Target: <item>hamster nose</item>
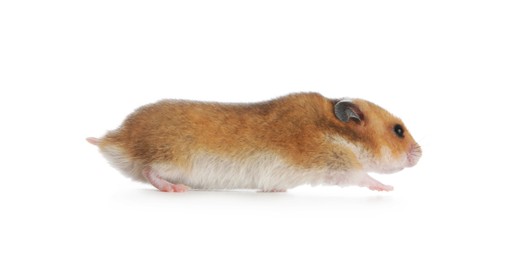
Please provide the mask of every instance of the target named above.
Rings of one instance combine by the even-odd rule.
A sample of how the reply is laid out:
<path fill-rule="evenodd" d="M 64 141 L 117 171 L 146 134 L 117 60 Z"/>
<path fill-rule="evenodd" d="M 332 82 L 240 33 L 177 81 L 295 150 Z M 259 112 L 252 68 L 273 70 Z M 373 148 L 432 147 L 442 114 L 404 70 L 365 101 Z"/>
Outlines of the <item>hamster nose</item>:
<path fill-rule="evenodd" d="M 416 165 L 422 155 L 422 150 L 420 146 L 416 143 L 415 143 L 411 145 L 410 149 L 407 154 L 408 163 L 408 167 L 412 167 L 412 166 Z"/>

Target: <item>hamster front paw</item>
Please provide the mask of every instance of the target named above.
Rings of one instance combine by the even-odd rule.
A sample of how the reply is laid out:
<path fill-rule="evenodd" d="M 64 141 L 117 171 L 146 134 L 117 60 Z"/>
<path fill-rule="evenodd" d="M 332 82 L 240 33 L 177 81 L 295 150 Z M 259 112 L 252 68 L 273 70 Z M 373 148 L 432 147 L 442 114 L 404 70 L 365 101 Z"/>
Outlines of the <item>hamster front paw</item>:
<path fill-rule="evenodd" d="M 392 191 L 394 190 L 393 186 L 383 184 L 380 182 L 371 177 L 366 173 L 365 173 L 363 178 L 362 178 L 358 184 L 361 187 L 366 187 L 371 190 L 376 191 Z"/>

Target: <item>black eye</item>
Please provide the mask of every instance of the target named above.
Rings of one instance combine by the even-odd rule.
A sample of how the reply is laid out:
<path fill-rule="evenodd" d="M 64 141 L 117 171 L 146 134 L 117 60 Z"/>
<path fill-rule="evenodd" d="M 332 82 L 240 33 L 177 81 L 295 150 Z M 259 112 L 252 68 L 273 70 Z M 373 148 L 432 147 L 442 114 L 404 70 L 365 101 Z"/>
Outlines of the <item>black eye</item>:
<path fill-rule="evenodd" d="M 397 136 L 401 138 L 404 138 L 404 130 L 402 126 L 398 124 L 397 123 L 394 127 L 394 131 Z"/>

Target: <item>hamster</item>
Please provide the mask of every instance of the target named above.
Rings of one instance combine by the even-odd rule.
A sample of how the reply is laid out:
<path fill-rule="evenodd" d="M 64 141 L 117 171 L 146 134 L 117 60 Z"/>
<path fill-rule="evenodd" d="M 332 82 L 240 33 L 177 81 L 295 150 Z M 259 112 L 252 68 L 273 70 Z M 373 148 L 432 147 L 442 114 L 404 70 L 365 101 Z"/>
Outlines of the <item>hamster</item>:
<path fill-rule="evenodd" d="M 368 172 L 391 173 L 416 165 L 423 153 L 401 120 L 375 104 L 361 99 L 328 99 L 317 93 L 298 93 L 259 103 L 231 104 L 177 100 L 164 100 L 141 107 L 127 117 L 119 128 L 109 132 L 102 138 L 87 138 L 88 142 L 98 146 L 100 151 L 110 164 L 132 179 L 150 183 L 162 192 L 182 192 L 192 189 L 206 190 L 213 189 L 255 189 L 268 192 L 280 192 L 301 185 L 334 185 L 341 186 L 356 185 L 378 191 L 392 191 L 394 187 L 383 184 L 369 176 Z"/>

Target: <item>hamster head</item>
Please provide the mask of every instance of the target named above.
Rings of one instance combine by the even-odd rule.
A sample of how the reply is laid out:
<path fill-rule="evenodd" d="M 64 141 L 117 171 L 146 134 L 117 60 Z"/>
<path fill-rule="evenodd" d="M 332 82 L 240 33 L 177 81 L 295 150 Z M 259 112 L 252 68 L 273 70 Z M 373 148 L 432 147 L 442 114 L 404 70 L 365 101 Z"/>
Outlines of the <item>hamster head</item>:
<path fill-rule="evenodd" d="M 360 99 L 343 99 L 334 105 L 335 118 L 339 121 L 339 125 L 343 128 L 344 143 L 352 150 L 365 171 L 381 173 L 391 173 L 399 171 L 407 167 L 411 167 L 417 164 L 422 154 L 421 148 L 413 138 L 401 119 L 396 117 L 384 109 L 370 102 Z"/>

